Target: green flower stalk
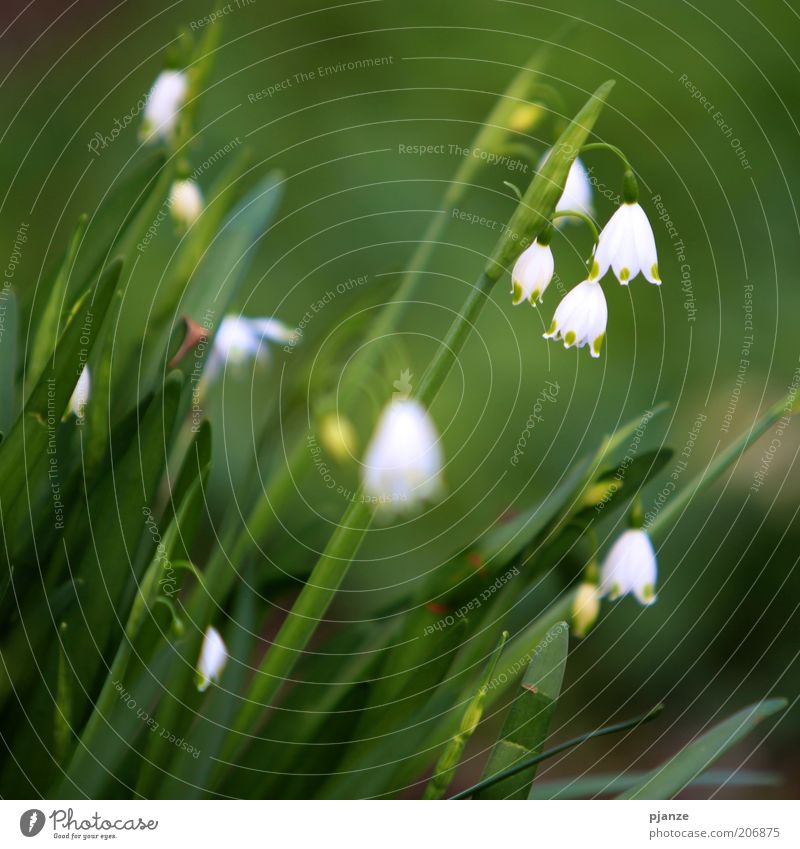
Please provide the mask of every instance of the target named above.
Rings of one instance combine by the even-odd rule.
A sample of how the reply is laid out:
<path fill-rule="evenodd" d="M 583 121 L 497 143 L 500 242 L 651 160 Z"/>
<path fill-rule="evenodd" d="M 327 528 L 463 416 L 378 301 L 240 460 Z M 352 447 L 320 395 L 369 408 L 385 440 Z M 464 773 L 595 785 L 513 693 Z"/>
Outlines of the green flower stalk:
<path fill-rule="evenodd" d="M 494 284 L 537 234 L 549 224 L 576 153 L 590 132 L 613 85 L 612 80 L 599 87 L 566 129 L 540 172 L 531 183 L 494 250 L 482 274 L 470 292 L 417 387 L 415 397 L 424 407 L 430 407 L 475 324 Z M 360 489 L 343 517 L 265 657 L 245 699 L 245 705 L 238 716 L 233 730 L 239 735 L 248 735 L 267 706 L 271 705 L 281 685 L 289 676 L 327 610 L 359 549 L 373 516 L 373 508 Z M 246 738 L 233 737 L 230 749 L 235 753 Z"/>

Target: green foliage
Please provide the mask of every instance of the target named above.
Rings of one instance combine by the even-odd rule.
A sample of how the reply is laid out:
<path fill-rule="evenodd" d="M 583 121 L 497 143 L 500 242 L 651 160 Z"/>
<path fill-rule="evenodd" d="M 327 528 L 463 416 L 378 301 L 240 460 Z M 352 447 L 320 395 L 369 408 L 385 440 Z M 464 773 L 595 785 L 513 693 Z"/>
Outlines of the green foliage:
<path fill-rule="evenodd" d="M 561 690 L 568 650 L 568 627 L 566 622 L 559 622 L 549 631 L 537 649 L 521 682 L 521 689 L 515 697 L 501 734 L 490 755 L 483 777 L 493 777 L 513 766 L 526 756 L 537 755 L 542 751 Z M 499 782 L 475 794 L 476 799 L 526 798 L 535 773 L 535 766 Z"/>
<path fill-rule="evenodd" d="M 337 409 L 331 369 L 317 378 L 317 349 L 266 398 L 254 391 L 255 404 L 271 411 L 253 446 L 252 481 L 236 490 L 236 502 L 212 509 L 207 489 L 212 461 L 212 425 L 204 413 L 210 392 L 223 408 L 226 388 L 203 371 L 224 316 L 248 309 L 247 278 L 263 244 L 271 249 L 287 179 L 278 170 L 258 175 L 251 151 L 233 156 L 208 190 L 203 214 L 174 245 L 156 291 L 137 270 L 137 248 L 163 211 L 173 181 L 191 172 L 195 116 L 219 41 L 217 25 L 197 39 L 185 30 L 174 44 L 170 61 L 187 70 L 190 94 L 173 140 L 139 153 L 111 184 L 92 214 L 81 216 L 61 258 L 31 308 L 28 338 L 22 338 L 15 294 L 3 289 L 0 346 L 0 566 L 0 708 L 8 756 L 0 767 L 0 796 L 185 798 L 224 796 L 352 798 L 418 795 L 439 800 L 490 749 L 480 783 L 454 796 L 499 799 L 624 790 L 624 798 L 669 798 L 699 781 L 712 763 L 785 703 L 774 699 L 746 709 L 689 744 L 662 767 L 645 775 L 578 780 L 569 790 L 534 783 L 538 763 L 585 740 L 636 728 L 656 712 L 543 749 L 561 698 L 569 641 L 567 624 L 578 579 L 594 561 L 597 538 L 672 462 L 672 449 L 662 446 L 622 455 L 642 416 L 618 427 L 581 459 L 570 461 L 547 497 L 515 505 L 515 514 L 449 548 L 441 565 L 357 626 L 328 612 L 372 524 L 376 506 L 355 486 L 346 512 L 335 527 L 321 517 L 288 559 L 277 555 L 296 488 L 312 465 L 306 440 L 314 419 L 296 425 L 297 442 L 284 447 L 282 401 L 298 419 L 310 375 L 325 389 L 307 405 L 314 411 Z M 477 277 L 412 394 L 427 407 L 434 402 L 498 282 L 535 236 L 549 226 L 575 159 L 592 135 L 614 83 L 600 85 L 562 130 L 489 253 L 479 254 Z M 360 348 L 341 403 L 367 418 L 355 400 L 380 361 L 378 341 L 395 336 L 399 318 L 444 231 L 447 217 L 436 212 L 388 305 L 337 341 L 336 358 Z M 476 132 L 473 148 L 501 156 L 545 121 L 544 48 L 524 65 Z M 650 530 L 663 533 L 695 493 L 708 486 L 767 428 L 794 410 L 794 398 L 777 404 L 669 502 Z M 208 691 L 198 691 L 196 669 L 209 625 L 223 633 L 228 662 Z M 464 157 L 442 195 L 445 210 L 459 204 L 484 167 L 479 157 Z M 124 317 L 125 294 L 139 287 L 152 310 L 145 335 Z M 70 399 L 84 367 L 90 367 L 93 387 L 85 422 L 67 412 Z M 363 293 L 371 309 L 384 291 Z M 177 234 L 165 224 L 158 237 L 171 241 Z M 317 339 L 324 340 L 331 328 L 320 320 Z M 292 281 L 279 280 L 274 288 L 289 291 Z"/>
<path fill-rule="evenodd" d="M 783 699 L 770 699 L 747 707 L 717 725 L 686 746 L 669 760 L 646 775 L 642 780 L 619 797 L 626 799 L 644 799 L 659 800 L 672 798 L 697 779 L 717 760 L 748 735 L 765 719 L 785 709 L 788 703 Z"/>

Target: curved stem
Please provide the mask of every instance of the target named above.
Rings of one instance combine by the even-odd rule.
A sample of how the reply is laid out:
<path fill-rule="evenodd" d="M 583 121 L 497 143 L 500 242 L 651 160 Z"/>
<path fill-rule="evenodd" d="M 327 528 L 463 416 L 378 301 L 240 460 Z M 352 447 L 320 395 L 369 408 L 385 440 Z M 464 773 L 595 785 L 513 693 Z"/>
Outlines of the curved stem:
<path fill-rule="evenodd" d="M 580 154 L 593 150 L 599 150 L 603 149 L 611 152 L 617 156 L 622 162 L 627 170 L 632 172 L 634 170 L 626 156 L 619 147 L 605 142 L 594 142 L 584 145 L 581 149 Z"/>
<path fill-rule="evenodd" d="M 598 242 L 599 238 L 599 233 L 597 227 L 591 217 L 586 214 L 576 210 L 564 210 L 562 211 L 557 211 L 553 216 L 553 221 L 559 218 L 568 217 L 574 217 L 584 222 L 590 229 L 592 233 L 595 246 Z"/>

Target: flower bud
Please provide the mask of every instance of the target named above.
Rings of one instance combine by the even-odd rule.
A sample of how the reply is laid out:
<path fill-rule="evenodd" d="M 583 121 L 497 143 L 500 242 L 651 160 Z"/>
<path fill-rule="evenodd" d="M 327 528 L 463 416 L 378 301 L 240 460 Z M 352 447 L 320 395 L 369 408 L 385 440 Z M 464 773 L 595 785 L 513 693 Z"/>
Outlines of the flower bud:
<path fill-rule="evenodd" d="M 172 185 L 169 198 L 170 213 L 179 229 L 184 230 L 191 226 L 197 219 L 203 211 L 204 205 L 202 194 L 198 186 L 192 179 L 177 180 Z"/>
<path fill-rule="evenodd" d="M 358 444 L 357 436 L 354 428 L 348 417 L 331 412 L 324 415 L 321 419 L 319 427 L 319 436 L 324 448 L 337 462 L 342 463 L 346 462 L 354 457 Z"/>
<path fill-rule="evenodd" d="M 157 78 L 151 89 L 146 102 L 141 134 L 144 141 L 149 141 L 159 137 L 169 140 L 174 138 L 180 113 L 188 92 L 188 79 L 185 72 L 176 70 L 164 70 Z"/>
<path fill-rule="evenodd" d="M 593 626 L 599 614 L 600 608 L 600 593 L 596 584 L 584 580 L 577 589 L 571 612 L 572 622 L 572 632 L 577 637 L 584 637 Z"/>
<path fill-rule="evenodd" d="M 88 365 L 85 365 L 81 372 L 80 376 L 70 399 L 68 407 L 68 412 L 74 414 L 79 421 L 83 420 L 85 416 L 85 409 L 90 397 L 91 387 L 91 381 Z"/>
<path fill-rule="evenodd" d="M 213 626 L 209 626 L 206 630 L 196 671 L 196 685 L 199 692 L 206 692 L 212 681 L 217 684 L 227 661 L 228 655 L 225 644 L 220 634 Z"/>

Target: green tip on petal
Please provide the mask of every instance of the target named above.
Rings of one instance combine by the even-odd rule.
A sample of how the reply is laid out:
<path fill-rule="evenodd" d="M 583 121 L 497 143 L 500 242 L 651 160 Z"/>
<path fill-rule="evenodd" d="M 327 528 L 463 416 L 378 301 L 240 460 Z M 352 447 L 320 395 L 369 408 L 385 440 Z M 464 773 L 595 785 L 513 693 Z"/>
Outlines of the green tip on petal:
<path fill-rule="evenodd" d="M 609 600 L 613 601 L 619 599 L 621 595 L 621 586 L 618 584 L 613 584 L 610 589 L 609 594 Z"/>
<path fill-rule="evenodd" d="M 654 279 L 660 283 L 661 281 L 658 268 L 658 264 L 654 263 L 651 268 L 651 275 Z"/>
<path fill-rule="evenodd" d="M 642 589 L 642 597 L 645 601 L 645 603 L 649 604 L 656 600 L 655 587 L 651 584 L 646 584 Z"/>
<path fill-rule="evenodd" d="M 564 337 L 564 341 L 566 346 L 568 347 L 574 344 L 576 340 L 576 335 L 574 331 L 569 331 Z"/>
<path fill-rule="evenodd" d="M 620 271 L 619 278 L 621 282 L 625 282 L 629 280 L 630 276 L 630 269 L 623 267 Z"/>
<path fill-rule="evenodd" d="M 589 279 L 593 280 L 598 277 L 600 270 L 599 263 L 593 259 L 591 269 L 589 275 Z"/>
<path fill-rule="evenodd" d="M 538 289 L 534 290 L 529 299 L 532 306 L 536 306 L 537 299 L 541 300 L 541 291 Z"/>
<path fill-rule="evenodd" d="M 552 336 L 556 333 L 557 329 L 557 325 L 555 320 L 553 320 L 545 336 Z"/>
<path fill-rule="evenodd" d="M 594 341 L 592 344 L 592 349 L 595 354 L 599 356 L 602 346 L 604 339 L 604 334 L 600 334 Z"/>
<path fill-rule="evenodd" d="M 522 287 L 517 281 L 512 281 L 512 304 L 517 305 L 521 303 L 524 299 L 524 295 Z"/>

